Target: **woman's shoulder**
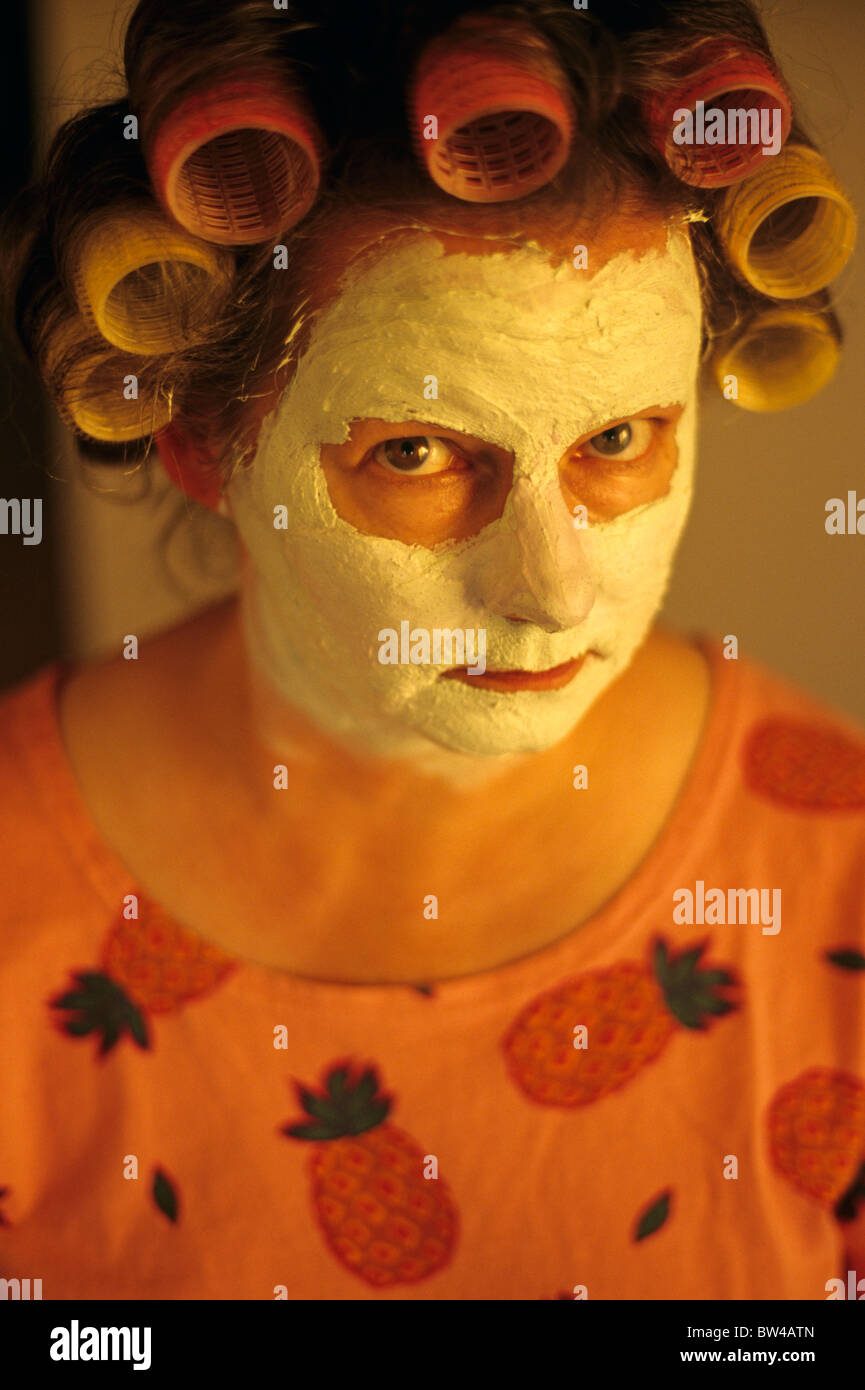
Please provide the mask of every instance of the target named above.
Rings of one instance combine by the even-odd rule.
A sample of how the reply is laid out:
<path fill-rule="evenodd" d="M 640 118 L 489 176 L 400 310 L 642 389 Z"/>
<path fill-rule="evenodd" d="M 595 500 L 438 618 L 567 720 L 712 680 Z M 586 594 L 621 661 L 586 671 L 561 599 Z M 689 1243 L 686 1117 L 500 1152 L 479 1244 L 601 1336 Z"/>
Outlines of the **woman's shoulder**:
<path fill-rule="evenodd" d="M 126 660 L 122 655 L 80 663 L 58 660 L 45 665 L 0 694 L 0 904 L 0 918 L 21 920 L 53 911 L 55 897 L 73 914 L 99 877 L 98 862 L 106 853 L 104 829 L 112 824 L 112 797 L 121 801 L 150 776 L 154 729 L 171 730 L 171 700 L 195 667 L 196 633 L 202 619 L 195 618 L 143 643 L 137 660 Z M 102 812 L 94 823 L 93 809 Z M 186 650 L 187 662 L 178 658 Z"/>
<path fill-rule="evenodd" d="M 825 929 L 835 928 L 842 902 L 859 923 L 865 921 L 865 733 L 856 719 L 739 648 L 730 639 L 695 633 L 690 640 L 704 653 L 710 674 L 711 696 L 699 742 L 678 807 L 676 853 L 697 845 L 696 855 L 711 856 L 717 873 L 733 882 L 788 881 L 815 904 L 819 900 Z M 659 701 L 658 708 L 668 720 L 674 718 L 672 704 Z"/>
<path fill-rule="evenodd" d="M 5 833 L 15 819 L 26 820 L 27 812 L 38 808 L 40 799 L 33 794 L 38 789 L 44 790 L 45 782 L 38 772 L 56 759 L 61 750 L 57 741 L 56 703 L 58 684 L 62 680 L 63 662 L 55 661 L 44 665 L 0 693 L 0 822 Z"/>
<path fill-rule="evenodd" d="M 763 706 L 767 709 L 785 709 L 789 714 L 845 728 L 853 741 L 865 742 L 865 722 L 843 710 L 833 697 L 817 694 L 797 678 L 789 675 L 763 659 L 753 656 L 747 651 L 738 657 L 726 658 L 727 639 L 714 639 L 717 660 L 726 662 L 740 669 L 742 677 L 741 685 L 748 702 Z"/>
<path fill-rule="evenodd" d="M 845 730 L 852 742 L 865 744 L 865 722 L 844 710 L 829 697 L 822 696 L 740 645 L 734 637 L 722 637 L 704 630 L 684 634 L 660 627 L 654 630 L 656 685 L 676 686 L 680 682 L 689 660 L 701 659 L 708 671 L 711 696 L 707 710 L 709 724 L 721 713 L 732 715 L 734 723 L 748 725 L 755 717 L 781 714 Z"/>
<path fill-rule="evenodd" d="M 117 725 L 144 722 L 148 712 L 180 691 L 189 690 L 230 609 L 229 605 L 218 604 L 151 635 L 125 638 L 116 653 L 65 667 L 58 693 L 58 710 L 65 739 L 68 732 L 71 740 L 78 728 L 108 738 Z"/>
<path fill-rule="evenodd" d="M 70 808 L 74 803 L 74 792 L 60 737 L 57 716 L 57 690 L 63 676 L 63 662 L 45 665 L 0 695 L 0 883 L 0 921 L 6 930 L 18 923 L 28 930 L 36 920 L 74 911 L 87 888 L 70 853 Z"/>
<path fill-rule="evenodd" d="M 723 642 L 714 643 L 715 666 L 722 676 L 725 664 L 735 667 L 728 684 L 733 689 L 740 764 L 745 785 L 752 791 L 766 795 L 776 803 L 801 810 L 865 812 L 865 726 L 830 700 L 812 693 L 786 675 L 749 656 L 726 661 Z"/>

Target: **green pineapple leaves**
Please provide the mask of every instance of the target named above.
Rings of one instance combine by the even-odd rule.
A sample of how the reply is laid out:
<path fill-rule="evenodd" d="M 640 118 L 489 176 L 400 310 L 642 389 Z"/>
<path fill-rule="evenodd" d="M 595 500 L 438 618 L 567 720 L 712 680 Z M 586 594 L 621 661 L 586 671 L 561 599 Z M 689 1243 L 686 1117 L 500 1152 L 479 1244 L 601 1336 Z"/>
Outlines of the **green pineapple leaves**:
<path fill-rule="evenodd" d="M 859 1168 L 852 1182 L 838 1200 L 834 1209 L 834 1215 L 839 1222 L 844 1223 L 855 1220 L 865 1199 L 865 1162 Z"/>
<path fill-rule="evenodd" d="M 826 952 L 826 959 L 840 968 L 851 971 L 858 971 L 865 970 L 865 954 L 855 949 L 840 949 L 836 951 Z"/>
<path fill-rule="evenodd" d="M 667 1220 L 669 1215 L 672 1192 L 668 1189 L 657 1198 L 643 1211 L 638 1222 L 633 1238 L 635 1242 L 642 1240 L 655 1232 L 663 1226 Z"/>
<path fill-rule="evenodd" d="M 173 1223 L 177 1224 L 179 1206 L 175 1186 L 161 1168 L 156 1168 L 152 1189 L 152 1196 L 157 1206 Z"/>
<path fill-rule="evenodd" d="M 325 1141 L 363 1133 L 376 1127 L 386 1118 L 391 1106 L 391 1099 L 379 1094 L 379 1081 L 374 1068 L 368 1068 L 356 1079 L 350 1079 L 349 1068 L 341 1066 L 333 1069 L 327 1076 L 327 1093 L 316 1094 L 297 1083 L 297 1091 L 301 1106 L 313 1120 L 282 1128 L 282 1133 L 294 1138 L 317 1141 Z"/>
<path fill-rule="evenodd" d="M 734 987 L 737 982 L 733 973 L 723 970 L 701 970 L 696 966 L 705 949 L 705 942 L 677 955 L 670 954 L 663 938 L 658 938 L 653 945 L 652 960 L 655 976 L 663 992 L 666 1004 L 672 1014 L 684 1027 L 694 1030 L 704 1030 L 713 1016 L 720 1017 L 732 1011 L 737 1007 L 735 1003 L 721 995 L 720 989 Z"/>
<path fill-rule="evenodd" d="M 99 1055 L 104 1055 L 111 1051 L 127 1031 L 139 1048 L 147 1049 L 150 1044 L 145 1018 L 121 987 L 106 974 L 93 971 L 72 973 L 77 986 L 51 1002 L 51 1008 L 68 1012 L 69 1017 L 62 1021 L 63 1030 L 72 1037 L 83 1037 L 95 1032 L 101 1034 Z"/>

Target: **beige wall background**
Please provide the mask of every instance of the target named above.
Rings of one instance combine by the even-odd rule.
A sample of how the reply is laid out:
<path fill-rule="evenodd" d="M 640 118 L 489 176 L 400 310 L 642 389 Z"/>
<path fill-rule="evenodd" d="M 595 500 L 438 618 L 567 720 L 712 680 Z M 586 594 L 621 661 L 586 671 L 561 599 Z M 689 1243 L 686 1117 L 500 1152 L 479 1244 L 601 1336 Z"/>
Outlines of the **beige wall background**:
<path fill-rule="evenodd" d="M 834 288 L 847 339 L 837 377 L 814 401 L 777 415 L 753 415 L 711 393 L 703 398 L 697 495 L 665 610 L 667 622 L 685 632 L 703 630 L 738 635 L 741 652 L 762 661 L 865 724 L 865 536 L 827 536 L 824 527 L 826 501 L 854 490 L 865 498 L 865 442 L 862 437 L 865 325 L 863 321 L 863 256 L 860 251 Z M 80 463 L 58 427 L 55 452 L 56 496 L 63 518 L 62 567 L 68 652 L 83 657 L 117 649 L 125 633 L 147 634 L 180 620 L 231 588 L 231 545 L 224 523 L 194 511 L 184 518 L 175 492 L 158 480 L 149 497 L 133 506 L 143 478 L 89 468 L 83 483 Z M 763 9 L 769 33 L 804 117 L 860 209 L 865 208 L 865 99 L 861 87 L 865 52 L 865 6 L 861 0 L 784 0 Z M 133 5 L 115 0 L 35 0 L 42 139 L 86 101 L 104 99 L 114 91 L 124 18 Z M 208 574 L 195 579 L 206 560 Z"/>

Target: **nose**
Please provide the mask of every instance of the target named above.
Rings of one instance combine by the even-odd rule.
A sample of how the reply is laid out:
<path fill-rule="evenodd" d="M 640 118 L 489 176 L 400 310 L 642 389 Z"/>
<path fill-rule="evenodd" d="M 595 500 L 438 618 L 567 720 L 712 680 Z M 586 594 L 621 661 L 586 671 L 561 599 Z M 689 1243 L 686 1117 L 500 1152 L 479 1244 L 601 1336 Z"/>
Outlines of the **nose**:
<path fill-rule="evenodd" d="M 524 476 L 515 481 L 495 546 L 489 556 L 483 598 L 488 609 L 512 620 L 531 622 L 549 633 L 575 627 L 587 617 L 595 601 L 595 586 L 584 555 L 579 531 L 575 528 L 557 482 L 543 486 Z"/>

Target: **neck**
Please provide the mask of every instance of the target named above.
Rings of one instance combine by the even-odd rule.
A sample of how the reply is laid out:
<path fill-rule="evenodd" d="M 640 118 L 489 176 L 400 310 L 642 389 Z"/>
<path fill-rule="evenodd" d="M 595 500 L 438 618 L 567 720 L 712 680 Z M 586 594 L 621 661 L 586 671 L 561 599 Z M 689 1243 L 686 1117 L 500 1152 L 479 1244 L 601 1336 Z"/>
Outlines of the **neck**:
<path fill-rule="evenodd" d="M 702 658 L 683 644 L 653 635 L 562 744 L 500 765 L 492 796 L 487 782 L 444 780 L 439 774 L 446 757 L 434 775 L 421 763 L 372 756 L 344 746 L 253 678 L 235 604 L 206 616 L 193 642 L 183 642 L 185 715 L 182 757 L 200 743 L 203 766 L 210 769 L 208 805 L 222 807 L 213 836 L 218 848 L 205 892 L 180 915 L 193 924 L 203 914 L 209 939 L 229 953 L 312 978 L 353 983 L 400 982 L 446 978 L 495 967 L 550 943 L 585 919 L 622 884 L 649 849 L 667 815 L 698 741 L 708 689 Z M 274 763 L 286 762 L 288 796 L 272 795 Z M 576 791 L 572 771 L 578 763 L 588 767 L 588 789 Z M 447 907 L 440 920 L 423 910 L 430 894 Z M 215 917 L 211 882 L 224 880 Z M 199 826 L 204 812 L 193 804 L 190 822 Z"/>

